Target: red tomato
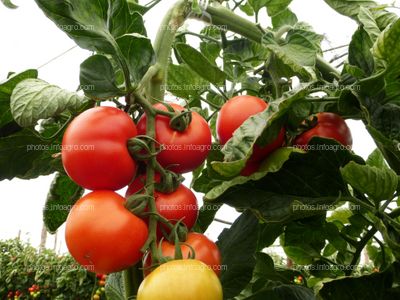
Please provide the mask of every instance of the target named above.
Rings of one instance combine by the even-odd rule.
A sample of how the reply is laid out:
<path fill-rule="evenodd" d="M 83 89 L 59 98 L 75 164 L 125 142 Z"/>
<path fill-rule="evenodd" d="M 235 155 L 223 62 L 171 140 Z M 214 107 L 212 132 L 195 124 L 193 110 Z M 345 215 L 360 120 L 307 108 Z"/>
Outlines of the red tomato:
<path fill-rule="evenodd" d="M 238 128 L 250 117 L 267 109 L 268 105 L 266 102 L 259 98 L 252 96 L 243 95 L 234 97 L 226 102 L 220 110 L 217 121 L 217 134 L 220 142 L 223 146 L 233 135 L 234 131 Z M 258 162 L 266 157 L 270 153 L 283 145 L 285 134 L 285 130 L 282 128 L 277 138 L 269 144 L 263 147 L 254 144 L 252 155 L 249 160 L 251 161 Z"/>
<path fill-rule="evenodd" d="M 170 118 L 166 116 L 160 115 L 156 115 L 156 139 L 162 146 L 162 150 L 157 156 L 158 162 L 165 168 L 177 173 L 185 173 L 194 170 L 204 162 L 211 148 L 211 131 L 206 121 L 196 112 L 192 112 L 192 120 L 190 124 L 184 132 L 177 132 L 169 126 Z M 142 135 L 146 134 L 146 117 L 144 114 L 140 119 L 137 125 L 138 133 Z M 159 103 L 154 105 L 155 108 L 166 111 L 166 107 L 163 104 Z M 177 111 L 181 111 L 185 108 L 176 104 L 169 104 Z"/>
<path fill-rule="evenodd" d="M 65 132 L 62 143 L 62 159 L 64 167 L 68 175 L 79 185 L 87 189 L 94 190 L 104 189 L 109 190 L 117 190 L 129 184 L 135 174 L 136 168 L 136 164 L 130 155 L 127 146 L 127 140 L 137 135 L 136 126 L 130 117 L 124 112 L 116 108 L 110 107 L 97 107 L 85 111 L 74 119 L 69 125 Z"/>
<path fill-rule="evenodd" d="M 240 175 L 243 176 L 249 176 L 258 171 L 258 170 L 260 166 L 260 162 L 256 161 L 254 161 L 248 160 L 244 168 L 241 170 Z"/>
<path fill-rule="evenodd" d="M 189 230 L 193 227 L 197 219 L 198 213 L 198 206 L 196 197 L 193 192 L 182 184 L 180 184 L 177 190 L 168 194 L 155 191 L 154 195 L 155 199 L 156 208 L 159 214 L 170 221 L 174 224 L 179 220 L 183 218 L 182 223 L 184 223 Z M 145 180 L 145 176 L 140 176 L 136 179 L 135 179 L 129 187 L 126 193 L 126 198 L 135 193 L 136 193 L 143 188 Z M 159 175 L 156 175 L 154 180 L 158 182 L 160 179 Z M 159 232 L 157 236 L 161 236 L 161 232 Z"/>
<path fill-rule="evenodd" d="M 219 250 L 216 244 L 210 240 L 204 235 L 199 233 L 191 232 L 188 233 L 186 241 L 183 244 L 182 242 L 181 249 L 184 260 L 191 257 L 189 256 L 193 254 L 190 248 L 191 246 L 195 252 L 195 256 L 194 258 L 201 261 L 207 265 L 219 276 L 221 269 L 221 255 Z M 163 240 L 161 247 L 163 256 L 174 258 L 175 252 L 175 245 L 168 242 L 169 241 Z"/>
<path fill-rule="evenodd" d="M 351 147 L 352 145 L 352 136 L 349 128 L 343 118 L 336 114 L 327 112 L 317 114 L 317 118 L 318 120 L 315 126 L 309 130 L 306 131 L 297 137 L 294 142 L 294 145 L 298 147 L 305 148 L 308 144 L 312 137 L 318 137 L 329 138 L 334 139 L 343 145 Z"/>
<path fill-rule="evenodd" d="M 70 212 L 66 222 L 65 238 L 68 249 L 77 262 L 90 271 L 102 274 L 106 274 L 119 271 L 128 267 L 136 263 L 142 257 L 141 248 L 147 240 L 148 234 L 148 228 L 144 221 L 133 214 L 124 207 L 125 199 L 115 192 L 102 190 L 92 192 L 77 201 Z"/>

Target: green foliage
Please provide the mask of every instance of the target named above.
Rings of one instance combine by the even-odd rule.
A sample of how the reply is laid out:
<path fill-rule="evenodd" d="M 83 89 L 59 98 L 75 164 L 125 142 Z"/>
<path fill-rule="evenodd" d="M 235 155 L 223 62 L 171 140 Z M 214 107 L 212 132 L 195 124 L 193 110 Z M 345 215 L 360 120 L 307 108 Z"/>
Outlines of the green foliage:
<path fill-rule="evenodd" d="M 68 214 L 72 207 L 75 202 L 83 195 L 84 189 L 79 186 L 75 183 L 65 174 L 57 173 L 53 181 L 49 191 L 46 202 L 43 212 L 44 224 L 46 225 L 48 232 L 55 233 L 60 226 L 66 221 Z"/>
<path fill-rule="evenodd" d="M 29 245 L 25 244 L 18 240 L 12 240 L 0 241 L 0 295 L 1 299 L 5 299 L 9 291 L 20 291 L 25 295 L 20 299 L 30 299 L 28 289 L 34 284 L 39 285 L 41 294 L 40 299 L 55 299 L 59 300 L 68 299 L 90 299 L 93 289 L 97 284 L 95 274 L 88 272 L 78 265 L 70 255 L 58 255 L 54 252 L 46 249 L 41 252 Z"/>
<path fill-rule="evenodd" d="M 85 99 L 74 93 L 63 90 L 56 86 L 48 84 L 48 83 L 39 79 L 26 79 L 17 85 L 13 90 L 10 100 L 10 106 L 12 115 L 15 121 L 22 127 L 34 127 L 39 120 L 57 116 L 66 110 L 77 111 L 84 104 Z"/>

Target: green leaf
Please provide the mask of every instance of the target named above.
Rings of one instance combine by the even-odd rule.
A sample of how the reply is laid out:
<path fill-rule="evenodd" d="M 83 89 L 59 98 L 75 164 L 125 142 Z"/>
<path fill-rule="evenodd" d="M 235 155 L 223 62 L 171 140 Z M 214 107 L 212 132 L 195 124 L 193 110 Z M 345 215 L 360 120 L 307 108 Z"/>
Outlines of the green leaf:
<path fill-rule="evenodd" d="M 381 33 L 381 31 L 378 26 L 375 19 L 370 10 L 364 7 L 361 7 L 358 17 L 358 18 L 363 26 L 364 30 L 368 33 L 369 36 L 371 41 L 375 42 Z"/>
<path fill-rule="evenodd" d="M 325 2 L 335 10 L 341 14 L 351 17 L 355 18 L 358 14 L 360 9 L 360 7 L 367 7 L 374 6 L 377 4 L 372 0 L 325 0 Z"/>
<path fill-rule="evenodd" d="M 297 102 L 302 100 L 307 94 L 311 84 L 307 84 L 299 90 L 284 94 L 283 97 L 274 101 L 269 104 L 268 109 L 249 118 L 233 133 L 233 137 L 226 143 L 222 150 L 225 162 L 216 162 L 212 163 L 213 169 L 220 174 L 227 177 L 231 177 L 239 174 L 241 169 L 244 167 L 247 160 L 250 156 L 252 152 L 252 148 L 260 137 L 264 145 L 276 138 L 281 128 L 282 119 L 292 106 Z"/>
<path fill-rule="evenodd" d="M 137 34 L 127 34 L 117 39 L 117 43 L 128 65 L 131 77 L 134 83 L 138 83 L 142 78 L 147 71 L 150 66 L 154 64 L 155 60 L 155 54 L 151 42 L 147 37 L 141 36 Z"/>
<path fill-rule="evenodd" d="M 266 3 L 268 15 L 271 17 L 272 17 L 278 14 L 287 8 L 292 1 L 293 0 L 267 0 L 267 5 Z"/>
<path fill-rule="evenodd" d="M 26 79 L 18 84 L 13 91 L 10 102 L 11 112 L 16 122 L 22 127 L 35 126 L 38 120 L 56 116 L 67 110 L 77 111 L 87 99 L 73 92 L 66 91 L 56 86 L 39 79 Z"/>
<path fill-rule="evenodd" d="M 41 175 L 48 175 L 63 169 L 61 163 L 60 157 L 53 157 L 53 155 L 60 152 L 61 148 L 58 141 L 44 141 L 37 136 L 34 132 L 28 129 L 25 129 L 15 134 L 5 137 L 0 138 L 0 180 L 8 179 L 10 180 L 16 177 L 23 179 L 31 179 L 36 178 Z"/>
<path fill-rule="evenodd" d="M 0 84 L 0 129 L 5 125 L 10 123 L 14 121 L 11 113 L 10 102 L 11 95 L 14 89 L 18 83 L 26 79 L 31 78 L 37 78 L 37 70 L 30 69 L 32 70 L 27 70 L 18 74 L 13 75 L 4 82 Z M 0 136 L 2 136 L 1 132 Z"/>
<path fill-rule="evenodd" d="M 149 9 L 147 6 L 143 6 L 137 3 L 137 0 L 127 0 L 130 12 L 132 13 L 137 12 L 142 15 L 143 15 L 150 10 Z"/>
<path fill-rule="evenodd" d="M 371 49 L 373 44 L 369 35 L 363 28 L 359 28 L 354 34 L 351 41 L 349 48 L 349 54 L 348 58 L 351 65 L 356 66 L 363 70 L 364 74 L 368 76 L 373 74 L 375 67 L 374 59 L 370 49 Z"/>
<path fill-rule="evenodd" d="M 199 210 L 199 214 L 196 223 L 194 227 L 194 231 L 204 233 L 214 220 L 216 214 L 222 205 L 223 204 L 214 204 L 204 203 L 202 207 Z"/>
<path fill-rule="evenodd" d="M 215 64 L 216 59 L 219 57 L 221 50 L 221 46 L 218 44 L 214 42 L 201 42 L 200 45 L 200 50 L 201 52 L 210 62 Z"/>
<path fill-rule="evenodd" d="M 267 247 L 271 246 L 282 233 L 283 233 L 284 227 L 282 224 L 276 223 L 266 223 L 268 224 L 263 224 L 260 228 L 258 237 L 257 250 L 261 251 Z"/>
<path fill-rule="evenodd" d="M 314 67 L 316 62 L 316 58 L 318 50 L 315 46 L 303 33 L 297 32 L 290 35 L 286 36 L 284 43 L 278 43 L 272 33 L 265 34 L 262 41 L 263 45 L 273 52 L 278 61 L 273 61 L 272 66 L 279 76 L 288 78 L 294 75 L 298 75 L 304 78 L 309 78 L 313 76 L 310 67 Z M 282 64 L 286 69 L 290 69 L 290 71 L 283 69 Z"/>
<path fill-rule="evenodd" d="M 325 238 L 326 240 L 324 224 L 326 224 L 324 216 L 319 218 L 319 217 L 310 218 L 299 221 L 292 222 L 287 225 L 285 229 L 281 244 L 285 252 L 295 263 L 303 265 L 311 264 L 317 258 L 321 257 L 321 252 L 325 245 Z"/>
<path fill-rule="evenodd" d="M 70 0 L 34 0 L 49 19 L 53 22 L 82 48 L 92 51 L 96 51 L 101 53 L 114 54 L 118 53 L 115 39 L 126 34 L 137 33 L 146 35 L 142 17 L 139 13 L 130 14 L 126 0 L 117 0 L 113 1 L 107 0 L 92 1 Z"/>
<path fill-rule="evenodd" d="M 375 19 L 378 26 L 381 31 L 385 29 L 386 27 L 395 22 L 399 18 L 397 14 L 393 13 L 383 9 L 375 9 L 370 12 L 373 14 L 374 19 Z"/>
<path fill-rule="evenodd" d="M 375 167 L 379 169 L 383 169 L 388 168 L 388 167 L 383 156 L 381 151 L 378 148 L 374 150 L 368 157 L 366 164 L 372 167 Z"/>
<path fill-rule="evenodd" d="M 400 40 L 400 20 L 397 20 L 396 22 L 386 28 L 380 35 L 376 41 L 373 48 L 373 52 L 375 56 L 387 62 L 387 72 L 391 74 L 396 78 L 400 73 L 400 47 L 398 47 Z"/>
<path fill-rule="evenodd" d="M 394 264 L 383 272 L 375 273 L 358 277 L 347 277 L 334 280 L 325 281 L 320 288 L 318 296 L 325 300 L 335 300 L 339 299 L 343 300 L 364 299 L 368 300 L 379 299 L 397 299 L 400 295 L 399 290 L 392 290 L 395 282 L 398 283 L 398 278 L 400 270 L 400 264 L 396 261 Z"/>
<path fill-rule="evenodd" d="M 80 88 L 84 91 L 85 95 L 91 98 L 98 99 L 108 99 L 114 97 L 123 95 L 123 91 L 120 90 L 117 85 L 115 71 L 111 63 L 107 57 L 102 55 L 93 55 L 84 61 L 80 66 Z"/>
<path fill-rule="evenodd" d="M 12 3 L 11 0 L 1 0 L 1 1 L 7 8 L 14 9 L 18 8 L 18 6 Z"/>
<path fill-rule="evenodd" d="M 166 89 L 173 94 L 178 97 L 186 99 L 189 99 L 195 95 L 200 95 L 210 87 L 209 83 L 192 70 L 185 64 L 177 65 L 169 64 L 168 70 L 167 83 Z"/>
<path fill-rule="evenodd" d="M 125 300 L 125 291 L 123 277 L 123 273 L 121 272 L 117 272 L 119 273 L 112 273 L 107 276 L 105 288 L 105 293 L 107 298 L 110 299 L 121 300 Z"/>
<path fill-rule="evenodd" d="M 197 178 L 195 180 L 192 184 L 192 188 L 196 191 L 204 194 L 214 187 L 218 185 L 223 181 L 228 178 L 223 177 L 216 172 L 212 169 L 211 164 L 214 161 L 220 161 L 224 158 L 222 154 L 218 148 L 219 144 L 213 144 L 213 147 L 211 147 L 211 150 L 208 155 L 207 160 L 206 168 L 202 171 L 201 175 Z"/>
<path fill-rule="evenodd" d="M 392 198 L 394 193 L 397 189 L 398 181 L 397 174 L 392 170 L 388 168 L 381 169 L 367 165 L 360 165 L 354 162 L 351 162 L 345 166 L 341 169 L 341 173 L 345 181 L 348 183 L 360 192 L 366 194 L 373 199 L 378 202 L 384 200 Z"/>
<path fill-rule="evenodd" d="M 222 71 L 216 66 L 211 63 L 206 57 L 195 49 L 188 45 L 183 43 L 179 43 L 175 46 L 178 51 L 182 59 L 193 71 L 206 80 L 218 86 L 222 85 L 227 78 L 227 74 Z"/>
<path fill-rule="evenodd" d="M 253 16 L 254 14 L 254 10 L 252 6 L 251 6 L 249 2 L 245 2 L 244 4 L 239 6 L 240 10 L 244 12 L 245 14 L 249 16 Z"/>
<path fill-rule="evenodd" d="M 221 265 L 225 266 L 221 273 L 220 279 L 223 287 L 224 298 L 228 299 L 234 297 L 239 294 L 241 290 L 245 287 L 250 280 L 252 276 L 253 269 L 255 265 L 255 259 L 253 254 L 256 248 L 257 243 L 258 221 L 250 211 L 246 211 L 239 217 L 229 229 L 224 229 L 218 238 L 217 244 L 221 252 L 222 260 Z"/>
<path fill-rule="evenodd" d="M 267 173 L 277 172 L 289 158 L 293 152 L 298 152 L 302 153 L 302 151 L 294 148 L 289 148 L 283 147 L 278 149 L 268 156 L 268 157 L 260 166 L 259 171 L 249 176 L 241 176 L 235 177 L 231 180 L 223 181 L 218 185 L 209 190 L 204 197 L 207 201 L 216 199 L 225 193 L 229 189 L 234 186 L 244 184 L 250 181 L 262 179 Z"/>
<path fill-rule="evenodd" d="M 272 24 L 274 29 L 278 29 L 286 25 L 290 25 L 294 26 L 298 21 L 297 16 L 288 8 L 286 8 L 272 17 L 271 20 Z"/>
<path fill-rule="evenodd" d="M 241 294 L 237 299 L 243 300 L 250 299 L 264 300 L 265 299 L 286 299 L 309 300 L 314 300 L 315 298 L 311 289 L 307 289 L 306 287 L 293 284 L 293 278 L 302 274 L 299 271 L 281 268 L 282 267 L 274 267 L 274 263 L 271 257 L 266 254 L 261 252 L 262 253 L 256 253 L 256 258 L 257 262 L 254 271 L 252 282 Z"/>
<path fill-rule="evenodd" d="M 265 7 L 265 6 L 269 0 L 248 0 L 247 2 L 253 9 L 255 13 L 258 13 L 261 8 Z"/>
<path fill-rule="evenodd" d="M 315 150 L 303 154 L 295 152 L 291 153 L 290 159 L 285 162 L 278 172 L 270 173 L 256 181 L 249 181 L 243 184 L 232 186 L 221 195 L 213 201 L 222 202 L 239 209 L 251 209 L 263 222 L 283 222 L 320 214 L 332 208 L 335 203 L 340 199 L 340 195 L 348 195 L 347 187 L 340 174 L 340 168 L 352 160 L 360 161 L 359 157 L 352 155 L 348 150 L 340 150 L 340 144 L 328 139 L 313 138 L 310 143 Z"/>
<path fill-rule="evenodd" d="M 83 195 L 84 189 L 79 186 L 72 181 L 66 174 L 57 173 L 55 177 L 52 182 L 47 198 L 45 206 L 43 211 L 43 215 L 44 223 L 47 229 L 51 233 L 55 233 L 60 226 L 65 222 L 68 216 L 70 210 L 75 202 Z"/>
<path fill-rule="evenodd" d="M 350 224 L 349 218 L 352 216 L 352 211 L 346 208 L 339 208 L 335 210 L 334 210 L 330 216 L 328 218 L 327 216 L 327 221 L 331 222 L 338 221 L 344 225 L 349 224 Z"/>

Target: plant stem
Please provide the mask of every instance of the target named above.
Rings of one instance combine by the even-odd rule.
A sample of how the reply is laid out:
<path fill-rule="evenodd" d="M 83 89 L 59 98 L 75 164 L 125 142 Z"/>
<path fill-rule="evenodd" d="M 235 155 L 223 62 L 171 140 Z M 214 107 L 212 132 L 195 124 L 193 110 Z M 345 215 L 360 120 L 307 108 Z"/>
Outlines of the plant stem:
<path fill-rule="evenodd" d="M 350 46 L 347 44 L 343 45 L 330 48 L 323 50 L 323 52 L 327 52 L 343 48 Z"/>
<path fill-rule="evenodd" d="M 167 73 L 172 46 L 174 42 L 176 32 L 184 23 L 190 7 L 188 1 L 180 0 L 167 12 L 159 28 L 154 44 L 154 49 L 156 57 L 156 63 L 155 65 L 156 71 L 153 75 L 150 82 L 148 93 L 150 100 L 154 100 L 163 101 L 165 92 L 165 85 Z"/>
<path fill-rule="evenodd" d="M 212 24 L 215 25 L 220 26 L 245 37 L 249 39 L 258 43 L 262 43 L 263 33 L 261 29 L 255 24 L 250 21 L 235 14 L 235 13 L 221 5 L 215 3 L 215 4 L 208 6 L 206 11 L 210 14 Z M 324 79 L 328 81 L 332 81 L 341 77 L 339 71 L 332 66 L 321 57 L 322 56 L 317 55 L 316 60 L 316 67 L 321 73 Z"/>
<path fill-rule="evenodd" d="M 141 267 L 141 263 L 139 263 L 135 265 L 128 268 L 128 269 L 124 270 L 123 274 L 126 300 L 127 299 L 129 299 L 133 296 L 137 294 L 137 291 L 142 280 L 142 276 L 140 268 Z"/>
<path fill-rule="evenodd" d="M 185 32 L 181 32 L 176 36 L 179 37 L 185 35 L 190 35 L 195 36 L 203 40 L 203 39 L 208 40 L 212 42 L 216 43 L 220 45 L 222 43 L 217 39 L 213 38 L 209 36 L 204 35 L 193 32 L 187 31 L 183 31 Z"/>
<path fill-rule="evenodd" d="M 349 265 L 351 267 L 345 270 L 345 274 L 346 276 L 350 276 L 354 270 L 353 271 L 354 268 L 353 267 L 357 262 L 358 261 L 362 251 L 370 239 L 374 236 L 377 231 L 378 230 L 374 227 L 372 227 L 367 233 L 360 241 L 353 256 L 352 260 Z"/>

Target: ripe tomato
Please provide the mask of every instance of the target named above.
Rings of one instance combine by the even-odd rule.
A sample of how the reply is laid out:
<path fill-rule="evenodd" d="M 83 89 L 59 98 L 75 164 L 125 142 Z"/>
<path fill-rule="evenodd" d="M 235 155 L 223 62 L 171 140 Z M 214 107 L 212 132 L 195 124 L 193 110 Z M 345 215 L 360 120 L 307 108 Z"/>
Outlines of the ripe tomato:
<path fill-rule="evenodd" d="M 312 137 L 316 136 L 325 138 L 329 138 L 334 139 L 343 145 L 351 147 L 352 145 L 352 136 L 349 128 L 343 118 L 336 114 L 327 112 L 317 114 L 317 121 L 316 126 L 306 131 L 297 137 L 294 141 L 294 145 L 298 147 L 305 148 L 308 144 Z"/>
<path fill-rule="evenodd" d="M 186 240 L 181 246 L 182 255 L 184 259 L 188 258 L 192 255 L 192 251 L 190 247 L 192 247 L 195 252 L 195 259 L 199 260 L 207 265 L 218 275 L 220 274 L 221 264 L 221 257 L 220 252 L 216 244 L 210 240 L 204 235 L 199 233 L 189 232 Z M 175 252 L 175 245 L 170 243 L 166 240 L 164 240 L 161 245 L 162 252 L 163 256 L 168 256 L 174 258 Z"/>
<path fill-rule="evenodd" d="M 260 166 L 260 162 L 256 161 L 248 160 L 244 168 L 241 170 L 240 175 L 243 176 L 249 176 L 258 171 Z"/>
<path fill-rule="evenodd" d="M 162 146 L 162 150 L 157 156 L 158 162 L 165 168 L 177 173 L 184 173 L 192 171 L 202 164 L 206 158 L 211 148 L 211 131 L 206 121 L 196 112 L 192 112 L 192 120 L 190 124 L 183 133 L 172 129 L 169 124 L 171 118 L 161 115 L 156 115 L 156 139 Z M 140 119 L 137 125 L 138 133 L 141 135 L 146 134 L 146 117 L 144 114 Z M 166 107 L 163 104 L 159 103 L 154 105 L 155 108 L 166 111 Z M 176 104 L 169 104 L 177 111 L 181 111 L 185 108 Z"/>
<path fill-rule="evenodd" d="M 125 199 L 113 191 L 103 191 L 93 191 L 77 201 L 70 212 L 66 222 L 65 238 L 70 254 L 74 257 L 77 262 L 90 271 L 103 274 L 106 274 L 119 271 L 128 267 L 139 261 L 142 255 L 140 251 L 148 236 L 148 231 L 147 226 L 144 221 L 134 215 L 124 207 Z"/>
<path fill-rule="evenodd" d="M 178 188 L 173 192 L 168 194 L 155 191 L 154 193 L 156 208 L 159 214 L 170 221 L 174 224 L 179 220 L 183 218 L 182 223 L 184 223 L 189 230 L 193 227 L 197 219 L 198 213 L 198 206 L 196 197 L 193 192 L 182 184 L 180 184 Z M 126 193 L 126 198 L 142 189 L 145 181 L 145 176 L 138 176 L 130 185 Z M 156 175 L 155 180 L 159 182 L 160 178 L 159 175 Z M 158 236 L 161 236 L 161 232 L 158 232 Z"/>
<path fill-rule="evenodd" d="M 206 265 L 198 260 L 190 259 L 184 260 L 176 260 L 170 261 L 158 267 L 148 276 L 143 280 L 139 288 L 137 296 L 137 300 L 176 300 L 180 299 L 203 300 L 222 300 L 223 298 L 221 283 L 215 273 Z"/>
<path fill-rule="evenodd" d="M 127 140 L 137 135 L 136 126 L 130 117 L 124 112 L 116 108 L 110 107 L 97 107 L 85 111 L 74 119 L 69 125 L 65 132 L 62 143 L 62 159 L 64 167 L 68 175 L 79 185 L 87 189 L 94 190 L 104 189 L 109 190 L 117 190 L 127 185 L 131 181 L 135 174 L 136 168 L 136 164 L 128 152 L 127 144 Z"/>
<path fill-rule="evenodd" d="M 250 117 L 267 109 L 268 104 L 261 99 L 253 96 L 241 95 L 232 98 L 223 105 L 219 113 L 217 121 L 217 134 L 220 142 L 223 146 L 233 135 L 234 131 L 238 128 Z M 261 147 L 257 145 L 254 145 L 252 155 L 249 160 L 255 162 L 259 162 L 276 149 L 283 145 L 285 134 L 285 130 L 282 128 L 277 138 L 268 145 Z"/>

